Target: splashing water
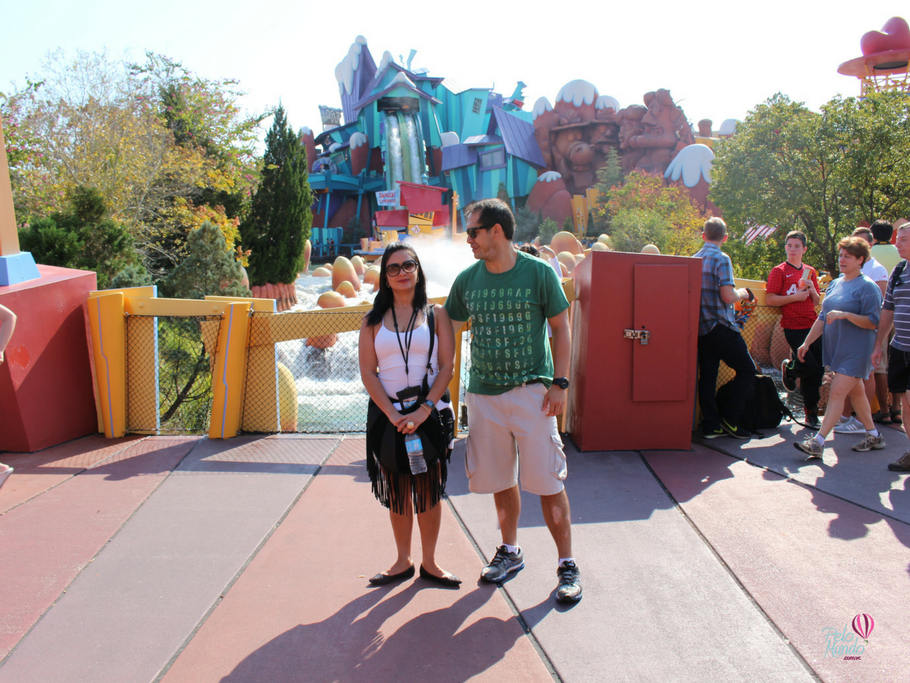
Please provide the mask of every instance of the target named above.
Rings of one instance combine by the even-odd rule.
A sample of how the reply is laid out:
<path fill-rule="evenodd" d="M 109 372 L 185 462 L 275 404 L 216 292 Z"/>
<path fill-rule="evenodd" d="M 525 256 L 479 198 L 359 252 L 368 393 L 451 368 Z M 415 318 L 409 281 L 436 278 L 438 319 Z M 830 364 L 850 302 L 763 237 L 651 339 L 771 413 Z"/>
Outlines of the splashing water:
<path fill-rule="evenodd" d="M 296 384 L 298 399 L 298 430 L 309 432 L 342 432 L 361 431 L 365 430 L 368 395 L 362 384 L 359 366 L 359 332 L 353 331 L 337 334 L 338 341 L 326 350 L 307 347 L 305 338 L 276 344 L 277 359 L 290 369 Z M 458 274 L 475 261 L 468 245 L 430 238 L 417 238 L 408 240 L 417 253 L 427 280 L 427 293 L 430 298 L 446 296 Z M 332 279 L 303 275 L 295 282 L 298 302 L 291 311 L 318 311 L 317 300 L 321 294 L 332 290 Z M 348 300 L 349 305 L 371 304 L 376 297 L 370 286 L 363 286 L 356 298 Z"/>

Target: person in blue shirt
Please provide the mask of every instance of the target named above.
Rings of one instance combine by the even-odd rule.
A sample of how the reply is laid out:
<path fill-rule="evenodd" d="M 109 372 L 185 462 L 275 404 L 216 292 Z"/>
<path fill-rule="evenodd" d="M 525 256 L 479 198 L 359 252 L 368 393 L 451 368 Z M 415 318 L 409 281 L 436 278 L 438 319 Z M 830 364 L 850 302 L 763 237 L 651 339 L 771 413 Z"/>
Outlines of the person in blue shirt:
<path fill-rule="evenodd" d="M 708 439 L 728 435 L 741 439 L 751 439 L 751 434 L 740 425 L 745 406 L 745 401 L 756 375 L 755 366 L 735 320 L 734 303 L 745 300 L 754 301 L 754 296 L 748 288 L 735 289 L 731 259 L 719 249 L 727 238 L 727 226 L 721 218 L 713 217 L 705 223 L 702 235 L 705 245 L 695 256 L 703 259 L 701 300 L 699 320 L 698 353 L 699 374 L 698 387 L 699 402 L 703 415 L 703 436 Z M 716 404 L 716 387 L 719 365 L 721 360 L 736 373 L 731 386 L 730 404 L 725 407 L 727 418 L 720 418 Z"/>
<path fill-rule="evenodd" d="M 851 236 L 838 242 L 839 256 L 838 263 L 842 276 L 829 285 L 822 307 L 822 311 L 796 355 L 802 360 L 812 343 L 823 335 L 823 364 L 835 374 L 831 383 L 827 408 L 819 433 L 793 445 L 811 458 L 822 458 L 826 438 L 834 428 L 847 397 L 851 399 L 858 419 L 866 430 L 863 440 L 852 447 L 856 451 L 863 452 L 885 448 L 885 440 L 873 423 L 870 404 L 864 389 L 864 382 L 873 370 L 872 359 L 882 304 L 882 295 L 878 285 L 860 271 L 870 256 L 870 246 L 863 237 Z"/>

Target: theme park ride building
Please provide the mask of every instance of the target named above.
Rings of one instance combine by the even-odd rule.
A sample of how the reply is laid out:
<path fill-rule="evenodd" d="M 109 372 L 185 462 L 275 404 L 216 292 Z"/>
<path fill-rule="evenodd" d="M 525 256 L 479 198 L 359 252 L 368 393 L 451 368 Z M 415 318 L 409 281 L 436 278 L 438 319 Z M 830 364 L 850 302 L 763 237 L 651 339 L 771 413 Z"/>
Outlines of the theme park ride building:
<path fill-rule="evenodd" d="M 715 209 L 707 200 L 714 138 L 710 121 L 701 121 L 699 138 L 666 88 L 646 93 L 642 103 L 621 108 L 614 97 L 600 95 L 593 83 L 573 79 L 559 91 L 554 106 L 544 97 L 525 112 L 522 81 L 508 98 L 488 88 L 464 88 L 446 78 L 431 75 L 425 68 L 411 68 L 414 51 L 405 66 L 396 63 L 387 50 L 377 65 L 363 37 L 359 35 L 336 70 L 341 108 L 322 107 L 323 131 L 317 135 L 305 128 L 302 135 L 311 163 L 310 186 L 318 193 L 314 209 L 314 240 L 340 242 L 341 230 L 354 218 L 377 231 L 394 229 L 415 233 L 444 234 L 459 209 L 476 200 L 497 196 L 504 190 L 514 205 L 517 200 L 561 225 L 571 216 L 578 232 L 585 231 L 588 213 L 596 197 L 596 175 L 613 149 L 618 155 L 625 173 L 638 169 L 665 175 L 666 182 L 686 187 L 703 210 Z M 734 121 L 722 125 L 722 133 L 732 134 Z"/>

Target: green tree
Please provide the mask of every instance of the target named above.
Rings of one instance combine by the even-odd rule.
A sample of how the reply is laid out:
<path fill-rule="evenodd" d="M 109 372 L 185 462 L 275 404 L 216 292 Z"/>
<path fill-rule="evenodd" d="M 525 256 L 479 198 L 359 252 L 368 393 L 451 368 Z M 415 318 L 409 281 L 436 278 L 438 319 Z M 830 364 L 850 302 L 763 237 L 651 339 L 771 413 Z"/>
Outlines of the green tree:
<path fill-rule="evenodd" d="M 771 245 L 793 228 L 804 230 L 811 245 L 819 249 L 824 268 L 836 273 L 836 243 L 862 221 L 899 217 L 910 212 L 910 101 L 901 93 L 874 93 L 863 99 L 835 97 L 817 113 L 779 93 L 754 108 L 738 128 L 735 136 L 718 144 L 712 170 L 712 199 L 722 210 L 735 234 L 741 234 L 749 225 L 772 225 L 778 228 Z M 751 250 L 742 255 L 747 258 L 759 252 Z"/>
<path fill-rule="evenodd" d="M 343 232 L 343 241 L 347 243 L 358 243 L 365 235 L 362 223 L 358 216 L 354 216 L 349 221 Z"/>
<path fill-rule="evenodd" d="M 559 230 L 558 224 L 554 220 L 547 218 L 540 224 L 539 229 L 540 244 L 545 246 L 549 245 L 555 235 Z"/>
<path fill-rule="evenodd" d="M 595 206 L 592 208 L 593 218 L 590 222 L 589 232 L 598 234 L 604 232 L 609 232 L 612 217 L 608 208 L 608 204 L 614 189 L 621 186 L 622 180 L 622 171 L 621 162 L 618 154 L 614 148 L 610 148 L 606 156 L 604 165 L 597 170 L 594 189 L 598 192 Z"/>
<path fill-rule="evenodd" d="M 656 244 L 663 254 L 690 255 L 696 251 L 701 241 L 700 235 L 704 220 L 686 192 L 675 186 L 666 186 L 661 176 L 637 170 L 630 173 L 621 187 L 614 187 L 606 209 L 612 217 L 611 235 L 615 249 L 620 251 L 639 252 L 646 244 Z"/>
<path fill-rule="evenodd" d="M 175 144 L 186 150 L 202 152 L 211 166 L 207 180 L 191 199 L 194 205 L 222 206 L 230 219 L 241 216 L 258 175 L 255 154 L 259 126 L 267 114 L 243 115 L 238 100 L 244 95 L 235 79 L 210 79 L 199 76 L 165 55 L 147 52 L 145 62 L 129 65 L 130 75 L 139 81 L 144 91 L 155 99 L 166 128 L 172 132 Z"/>
<path fill-rule="evenodd" d="M 514 241 L 519 242 L 532 242 L 540 233 L 540 225 L 543 219 L 539 212 L 532 211 L 526 205 L 516 211 L 515 215 L 516 225 L 514 237 Z"/>
<path fill-rule="evenodd" d="M 135 264 L 126 267 L 112 278 L 109 289 L 117 289 L 146 286 L 153 284 L 153 279 L 144 267 L 140 264 Z"/>
<path fill-rule="evenodd" d="M 56 221 L 52 218 L 45 218 L 34 221 L 28 229 L 19 231 L 20 248 L 24 251 L 31 253 L 37 263 L 54 266 L 69 268 L 74 267 L 78 256 L 84 246 L 79 234 L 68 229 L 58 226 Z"/>
<path fill-rule="evenodd" d="M 721 249 L 730 256 L 736 277 L 757 280 L 766 280 L 771 269 L 786 259 L 786 255 L 782 241 L 786 233 L 778 235 L 779 231 L 766 239 L 758 238 L 747 245 L 741 235 L 732 233 Z M 806 256 L 806 263 L 811 262 L 814 255 L 812 244 Z"/>
<path fill-rule="evenodd" d="M 252 285 L 293 283 L 302 267 L 303 250 L 310 233 L 312 214 L 310 208 L 313 200 L 308 181 L 306 151 L 298 136 L 288 124 L 284 109 L 280 104 L 275 113 L 273 123 L 267 134 L 261 184 L 253 198 L 249 215 L 241 224 L 240 229 L 243 247 L 251 250 L 248 271 Z"/>
<path fill-rule="evenodd" d="M 205 221 L 199 228 L 190 234 L 187 244 L 187 254 L 170 275 L 164 285 L 165 292 L 169 297 L 192 299 L 201 299 L 208 295 L 238 296 L 247 297 L 251 295 L 250 291 L 241 284 L 243 273 L 232 252 L 226 249 L 222 232 L 209 221 Z"/>
<path fill-rule="evenodd" d="M 241 115 L 238 103 L 240 94 L 234 81 L 201 79 L 166 57 L 149 53 L 143 65 L 131 65 L 102 53 L 78 52 L 71 58 L 59 50 L 46 58 L 39 78 L 30 79 L 26 87 L 0 97 L 0 110 L 4 119 L 17 217 L 24 225 L 66 210 L 66 198 L 79 186 L 96 188 L 103 198 L 112 221 L 128 229 L 145 263 L 161 278 L 178 262 L 187 236 L 195 226 L 194 210 L 202 206 L 224 206 L 229 219 L 242 214 L 258 177 L 255 149 L 257 128 L 262 117 Z"/>
<path fill-rule="evenodd" d="M 37 261 L 43 264 L 96 271 L 98 288 L 107 288 L 118 273 L 137 262 L 133 239 L 128 230 L 107 217 L 107 210 L 101 194 L 94 188 L 76 187 L 70 194 L 69 205 L 65 211 L 54 213 L 50 217 L 33 221 L 28 229 L 20 231 L 20 241 L 25 251 L 30 251 Z"/>

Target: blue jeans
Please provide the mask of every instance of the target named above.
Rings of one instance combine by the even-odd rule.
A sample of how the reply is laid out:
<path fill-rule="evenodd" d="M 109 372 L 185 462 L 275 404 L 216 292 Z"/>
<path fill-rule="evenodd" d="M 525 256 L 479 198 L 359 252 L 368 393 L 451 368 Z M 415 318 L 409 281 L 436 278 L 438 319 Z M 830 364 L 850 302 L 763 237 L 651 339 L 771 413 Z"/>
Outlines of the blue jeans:
<path fill-rule="evenodd" d="M 699 374 L 698 387 L 700 407 L 703 413 L 703 431 L 708 432 L 716 430 L 721 426 L 716 404 L 716 384 L 721 360 L 736 373 L 731 385 L 730 404 L 724 408 L 734 426 L 738 425 L 742 417 L 748 392 L 753 385 L 756 369 L 745 342 L 740 333 L 718 323 L 709 333 L 698 337 L 698 354 Z"/>

